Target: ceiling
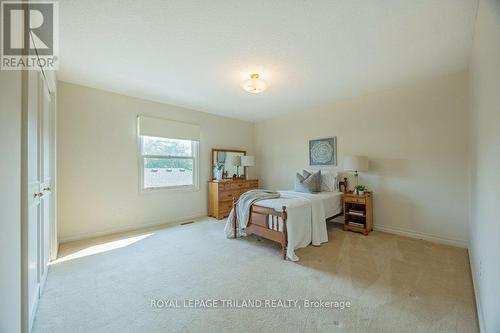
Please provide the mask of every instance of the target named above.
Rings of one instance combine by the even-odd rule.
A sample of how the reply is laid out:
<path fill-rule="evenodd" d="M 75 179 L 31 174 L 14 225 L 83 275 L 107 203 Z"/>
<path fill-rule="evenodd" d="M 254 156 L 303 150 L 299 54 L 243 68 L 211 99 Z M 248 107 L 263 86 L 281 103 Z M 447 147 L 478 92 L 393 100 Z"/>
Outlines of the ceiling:
<path fill-rule="evenodd" d="M 323 106 L 336 100 L 394 87 L 398 85 L 459 71 L 466 68 L 472 39 L 477 0 L 324 0 L 254 0 L 250 1 L 220 0 L 84 0 L 60 0 L 60 70 L 57 77 L 61 80 L 249 121 L 257 121 L 279 115 Z M 240 84 L 250 72 L 258 72 L 271 86 L 262 94 L 251 94 L 241 89 Z"/>

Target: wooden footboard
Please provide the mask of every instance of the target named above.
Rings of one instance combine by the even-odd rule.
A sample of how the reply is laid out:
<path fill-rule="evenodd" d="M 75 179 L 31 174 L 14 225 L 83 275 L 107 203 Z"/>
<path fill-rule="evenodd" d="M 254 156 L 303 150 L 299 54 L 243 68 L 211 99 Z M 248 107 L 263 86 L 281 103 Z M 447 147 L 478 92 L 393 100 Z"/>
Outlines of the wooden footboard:
<path fill-rule="evenodd" d="M 288 243 L 287 236 L 287 225 L 286 227 L 287 213 L 286 208 L 284 205 L 281 212 L 277 211 L 273 209 L 260 206 L 253 204 L 251 207 L 248 224 L 245 230 L 248 232 L 275 242 L 280 243 L 282 250 L 282 255 L 283 259 L 286 259 L 286 251 Z M 237 218 L 235 213 L 232 220 L 233 226 L 234 238 L 237 238 Z M 234 200 L 233 205 L 233 209 L 236 209 L 236 203 Z"/>
<path fill-rule="evenodd" d="M 281 245 L 283 259 L 286 259 L 286 255 L 288 243 L 287 234 L 287 213 L 286 206 L 282 206 L 282 211 L 277 211 L 271 208 L 263 207 L 256 204 L 253 204 L 250 211 L 248 224 L 245 230 L 248 232 L 278 243 Z M 233 199 L 233 207 L 234 212 L 232 221 L 234 238 L 237 238 L 237 227 L 236 200 Z M 339 189 L 345 193 L 348 191 L 348 183 L 347 178 L 345 178 L 339 182 Z M 329 218 L 331 219 L 343 214 L 341 213 Z"/>

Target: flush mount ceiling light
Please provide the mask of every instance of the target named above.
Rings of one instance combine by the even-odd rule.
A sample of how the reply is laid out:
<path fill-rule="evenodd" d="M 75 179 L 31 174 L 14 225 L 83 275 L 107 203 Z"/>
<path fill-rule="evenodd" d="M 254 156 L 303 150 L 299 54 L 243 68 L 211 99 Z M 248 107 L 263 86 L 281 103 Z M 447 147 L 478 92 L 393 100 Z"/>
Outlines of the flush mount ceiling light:
<path fill-rule="evenodd" d="M 260 93 L 264 91 L 268 87 L 268 83 L 264 80 L 260 78 L 259 79 L 259 74 L 254 73 L 250 75 L 250 79 L 245 80 L 241 85 L 244 90 L 251 93 Z"/>

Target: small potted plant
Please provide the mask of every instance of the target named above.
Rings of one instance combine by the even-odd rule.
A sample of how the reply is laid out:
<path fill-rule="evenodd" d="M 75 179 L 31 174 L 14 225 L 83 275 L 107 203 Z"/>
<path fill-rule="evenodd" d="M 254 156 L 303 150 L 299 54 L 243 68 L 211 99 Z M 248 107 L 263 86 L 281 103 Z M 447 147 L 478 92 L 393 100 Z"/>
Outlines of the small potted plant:
<path fill-rule="evenodd" d="M 364 192 L 367 191 L 367 187 L 363 185 L 359 185 L 355 186 L 354 190 L 354 194 L 359 195 L 364 195 Z"/>
<path fill-rule="evenodd" d="M 224 163 L 220 162 L 216 162 L 214 166 L 216 171 L 216 180 L 221 181 L 223 177 Z"/>

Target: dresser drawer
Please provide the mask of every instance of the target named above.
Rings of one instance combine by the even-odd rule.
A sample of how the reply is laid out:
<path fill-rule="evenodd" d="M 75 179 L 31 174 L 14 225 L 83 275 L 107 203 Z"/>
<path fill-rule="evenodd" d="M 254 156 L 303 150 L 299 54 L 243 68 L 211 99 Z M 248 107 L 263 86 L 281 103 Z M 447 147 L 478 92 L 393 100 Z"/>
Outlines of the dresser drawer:
<path fill-rule="evenodd" d="M 240 193 L 240 191 L 236 190 L 225 190 L 219 192 L 219 201 L 232 201 L 234 197 L 236 199 L 239 197 Z"/>
<path fill-rule="evenodd" d="M 253 190 L 258 188 L 258 183 L 255 182 L 255 183 L 248 182 L 246 185 L 246 187 L 240 190 L 240 195 L 248 191 Z"/>
<path fill-rule="evenodd" d="M 219 214 L 222 215 L 231 211 L 232 207 L 232 201 L 222 201 L 224 202 L 219 202 Z"/>
<path fill-rule="evenodd" d="M 364 204 L 366 203 L 366 199 L 363 197 L 358 198 L 351 196 L 346 196 L 344 199 L 345 202 L 350 203 L 355 203 Z"/>
<path fill-rule="evenodd" d="M 249 181 L 251 182 L 247 182 L 249 190 L 250 189 L 257 189 L 258 187 L 258 181 Z"/>
<path fill-rule="evenodd" d="M 241 179 L 230 179 L 222 181 L 209 181 L 208 215 L 218 219 L 222 219 L 228 216 L 232 208 L 233 201 L 238 199 L 243 192 L 258 188 L 259 181 L 253 179 L 251 180 Z"/>
<path fill-rule="evenodd" d="M 231 188 L 234 189 L 241 189 L 246 188 L 247 183 L 245 182 L 235 182 L 231 184 Z"/>
<path fill-rule="evenodd" d="M 242 195 L 244 193 L 250 190 L 249 188 L 243 188 L 245 189 L 240 189 L 242 190 L 238 191 L 238 197 Z"/>
<path fill-rule="evenodd" d="M 231 182 L 228 181 L 228 182 L 219 183 L 218 186 L 219 191 L 230 190 L 231 188 Z"/>

